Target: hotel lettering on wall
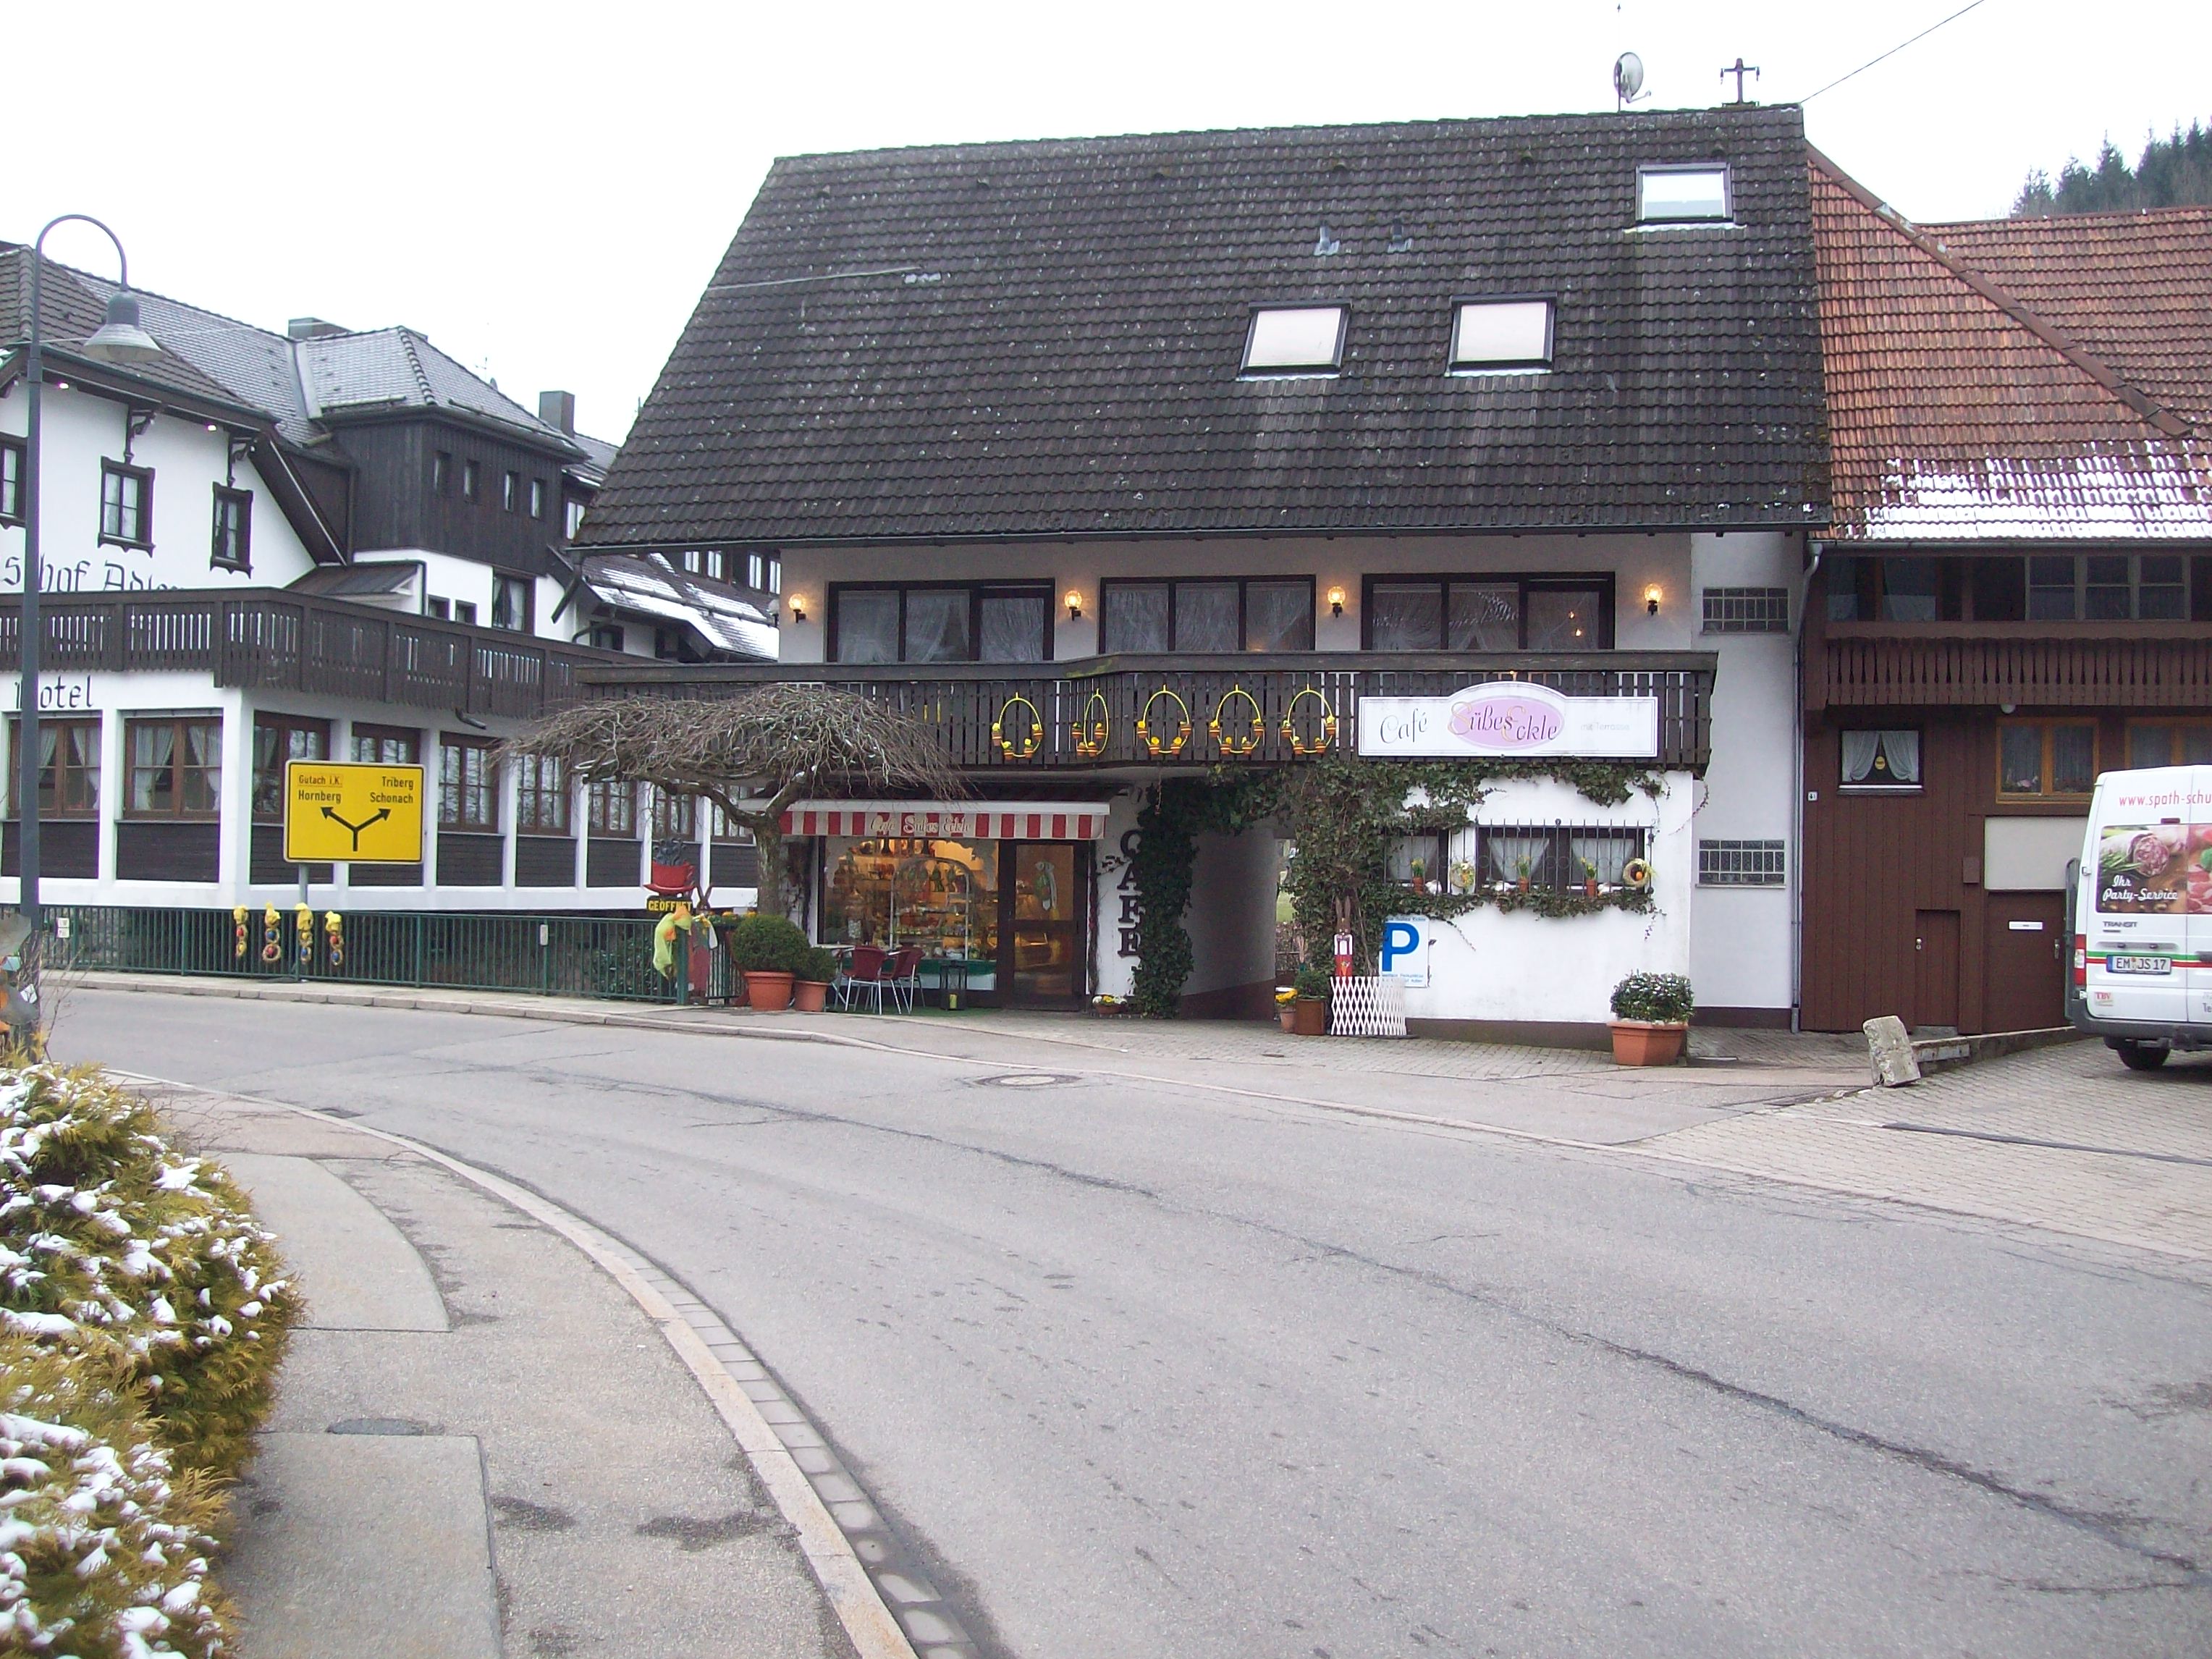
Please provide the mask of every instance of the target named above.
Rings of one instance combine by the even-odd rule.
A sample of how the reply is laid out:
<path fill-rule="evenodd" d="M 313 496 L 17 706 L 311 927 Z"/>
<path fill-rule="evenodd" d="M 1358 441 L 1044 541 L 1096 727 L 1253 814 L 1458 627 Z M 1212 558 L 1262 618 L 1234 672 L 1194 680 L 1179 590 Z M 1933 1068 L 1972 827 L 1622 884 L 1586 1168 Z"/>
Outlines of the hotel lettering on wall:
<path fill-rule="evenodd" d="M 1658 757 L 1659 705 L 1656 697 L 1571 697 L 1529 681 L 1496 681 L 1435 696 L 1364 696 L 1358 707 L 1358 750 L 1364 757 L 1462 758 L 1476 756 L 1643 759 Z"/>

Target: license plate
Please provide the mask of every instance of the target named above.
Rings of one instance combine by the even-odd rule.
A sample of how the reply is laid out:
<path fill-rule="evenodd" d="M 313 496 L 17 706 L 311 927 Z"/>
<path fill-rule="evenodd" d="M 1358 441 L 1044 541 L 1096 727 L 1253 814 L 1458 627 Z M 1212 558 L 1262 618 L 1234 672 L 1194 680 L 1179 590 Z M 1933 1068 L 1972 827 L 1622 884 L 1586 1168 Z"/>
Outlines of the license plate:
<path fill-rule="evenodd" d="M 2166 975 L 2172 972 L 2172 960 L 2167 957 L 2115 956 L 2109 958 L 2106 964 L 2108 972 L 2117 975 Z"/>

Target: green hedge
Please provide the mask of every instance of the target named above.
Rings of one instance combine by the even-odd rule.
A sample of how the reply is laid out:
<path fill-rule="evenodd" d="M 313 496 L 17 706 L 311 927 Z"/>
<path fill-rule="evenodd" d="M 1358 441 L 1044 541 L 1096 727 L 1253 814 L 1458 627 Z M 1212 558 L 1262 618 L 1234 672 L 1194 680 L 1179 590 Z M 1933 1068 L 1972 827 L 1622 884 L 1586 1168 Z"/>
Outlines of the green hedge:
<path fill-rule="evenodd" d="M 206 1476 L 175 1471 L 172 1454 L 158 1443 L 137 1382 L 108 1358 L 15 1333 L 0 1333 L 0 1651 L 89 1659 L 141 1659 L 151 1653 L 206 1659 L 224 1650 L 228 1608 L 207 1577 L 220 1502 Z"/>
<path fill-rule="evenodd" d="M 91 1069 L 39 1065 L 0 1071 L 0 1328 L 106 1358 L 143 1393 L 154 1432 L 185 1468 L 227 1480 L 250 1457 L 252 1433 L 267 1414 L 289 1332 L 302 1310 L 269 1233 L 255 1219 L 245 1194 L 216 1164 L 173 1151 L 148 1103 Z"/>

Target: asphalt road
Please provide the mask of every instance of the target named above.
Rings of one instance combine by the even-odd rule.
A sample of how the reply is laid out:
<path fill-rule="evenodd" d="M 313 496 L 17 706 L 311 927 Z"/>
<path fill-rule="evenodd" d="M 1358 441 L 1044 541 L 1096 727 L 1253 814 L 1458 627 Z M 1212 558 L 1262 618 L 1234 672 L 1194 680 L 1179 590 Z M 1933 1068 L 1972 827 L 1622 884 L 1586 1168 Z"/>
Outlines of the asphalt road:
<path fill-rule="evenodd" d="M 1128 1079 L 1009 1087 L 974 1062 L 423 1013 L 77 992 L 58 1045 L 65 1056 L 353 1114 L 528 1183 L 655 1257 L 719 1310 L 804 1402 L 995 1652 L 1030 1659 L 1491 1655 L 2171 1655 L 2212 1652 L 2212 1290 L 2185 1265 L 2050 1236 L 1644 1162 Z M 1065 1048 L 1041 1063 L 1079 1073 Z"/>

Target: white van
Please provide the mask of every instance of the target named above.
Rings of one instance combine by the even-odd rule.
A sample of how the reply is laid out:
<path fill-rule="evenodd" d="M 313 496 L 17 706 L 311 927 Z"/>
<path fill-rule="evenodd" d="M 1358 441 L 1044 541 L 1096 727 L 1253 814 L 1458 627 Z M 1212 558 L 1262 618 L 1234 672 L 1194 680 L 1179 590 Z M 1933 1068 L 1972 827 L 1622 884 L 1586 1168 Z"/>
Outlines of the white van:
<path fill-rule="evenodd" d="M 2098 778 L 2084 848 L 2069 885 L 2073 956 L 2066 1010 L 2071 1024 L 2106 1042 L 2133 1070 L 2154 1070 L 2173 1051 L 2212 1048 L 2212 765 L 2107 772 Z"/>

